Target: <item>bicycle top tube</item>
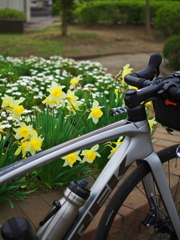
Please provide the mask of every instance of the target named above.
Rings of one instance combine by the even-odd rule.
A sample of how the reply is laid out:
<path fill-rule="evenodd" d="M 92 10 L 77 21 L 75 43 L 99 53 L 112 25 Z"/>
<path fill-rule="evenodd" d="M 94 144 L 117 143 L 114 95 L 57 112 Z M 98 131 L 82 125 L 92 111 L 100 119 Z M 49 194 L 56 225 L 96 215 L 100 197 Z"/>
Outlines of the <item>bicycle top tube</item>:
<path fill-rule="evenodd" d="M 135 136 L 139 134 L 149 134 L 149 128 L 146 120 L 144 121 L 134 123 L 125 119 L 113 123 L 81 136 L 46 150 L 39 153 L 28 158 L 24 159 L 0 169 L 0 185 L 8 181 L 24 174 L 36 168 L 53 161 L 59 158 L 68 154 L 84 148 L 99 143 L 121 136 L 125 136 L 126 135 L 131 136 Z"/>

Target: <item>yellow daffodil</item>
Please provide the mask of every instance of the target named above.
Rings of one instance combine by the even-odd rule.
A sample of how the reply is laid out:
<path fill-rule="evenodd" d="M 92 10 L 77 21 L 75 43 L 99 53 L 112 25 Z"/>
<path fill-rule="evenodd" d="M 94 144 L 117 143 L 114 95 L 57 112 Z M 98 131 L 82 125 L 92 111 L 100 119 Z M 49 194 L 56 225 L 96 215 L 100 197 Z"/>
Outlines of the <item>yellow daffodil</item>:
<path fill-rule="evenodd" d="M 153 126 L 157 124 L 157 120 L 156 122 L 155 118 L 153 118 L 149 120 L 148 121 L 151 131 L 153 130 Z"/>
<path fill-rule="evenodd" d="M 124 136 L 120 136 L 117 141 L 118 142 L 112 142 L 118 146 L 122 143 L 123 137 Z"/>
<path fill-rule="evenodd" d="M 67 93 L 66 97 L 69 102 L 73 103 L 77 101 L 78 99 L 77 95 L 76 97 L 75 95 L 75 91 L 68 90 Z"/>
<path fill-rule="evenodd" d="M 99 106 L 99 104 L 97 100 L 96 99 L 93 103 L 93 105 L 91 109 L 91 113 L 89 114 L 88 119 L 91 118 L 92 118 L 92 120 L 96 125 L 99 120 L 99 118 L 103 115 L 103 111 L 102 113 L 101 108 L 104 106 Z"/>
<path fill-rule="evenodd" d="M 120 77 L 123 81 L 124 79 L 124 78 L 126 75 L 127 74 L 132 72 L 133 68 L 130 68 L 130 64 L 125 64 L 127 65 L 123 66 L 123 70 L 118 71 L 120 72 L 115 76 L 115 78 L 119 78 Z"/>
<path fill-rule="evenodd" d="M 116 151 L 117 151 L 118 147 L 119 146 L 115 147 L 113 149 L 113 146 L 109 156 L 108 157 L 109 160 Z"/>
<path fill-rule="evenodd" d="M 52 81 L 52 83 L 51 87 L 46 90 L 50 92 L 49 99 L 50 103 L 52 101 L 57 101 L 58 103 L 63 99 L 65 99 L 66 95 L 63 91 L 62 89 L 66 87 L 65 86 L 61 86 L 57 83 L 54 81 Z"/>
<path fill-rule="evenodd" d="M 24 107 L 21 105 L 15 105 L 11 110 L 11 115 L 13 119 L 18 119 L 19 121 L 20 117 L 24 111 Z"/>
<path fill-rule="evenodd" d="M 75 77 L 70 80 L 70 87 L 68 88 L 73 89 L 78 85 L 78 84 L 81 79 L 81 78 L 80 74 L 79 76 Z"/>
<path fill-rule="evenodd" d="M 130 68 L 130 64 L 126 64 L 123 68 L 123 70 L 120 77 L 122 78 L 123 81 L 124 79 L 124 78 L 127 74 L 132 72 L 133 68 Z"/>
<path fill-rule="evenodd" d="M 2 97 L 2 107 L 7 109 L 6 110 L 6 111 L 11 113 L 11 115 L 13 119 L 18 119 L 19 121 L 20 117 L 24 111 L 24 107 L 21 105 L 19 105 L 20 103 L 24 101 L 25 100 L 19 99 L 20 100 L 16 100 L 12 97 L 7 96 L 9 95 L 4 95 L 4 97 Z"/>
<path fill-rule="evenodd" d="M 29 139 L 28 145 L 26 149 L 26 151 L 30 152 L 31 154 L 32 155 L 33 155 L 37 152 L 41 150 L 42 142 L 43 142 L 43 138 L 37 136 L 37 134 L 35 134 L 35 136 L 34 134 L 30 140 Z"/>
<path fill-rule="evenodd" d="M 68 166 L 73 167 L 73 165 L 77 160 L 80 161 L 81 161 L 80 157 L 78 156 L 80 152 L 81 151 L 76 151 L 78 152 L 71 153 L 61 158 L 64 160 L 65 160 L 65 162 L 63 166 Z"/>
<path fill-rule="evenodd" d="M 130 86 L 129 84 L 129 89 L 133 89 L 138 90 L 138 88 L 134 86 Z"/>
<path fill-rule="evenodd" d="M 27 152 L 27 147 L 29 143 L 28 141 L 21 141 L 21 143 L 17 150 L 16 149 L 15 155 L 19 155 L 22 151 L 22 156 L 25 157 Z"/>
<path fill-rule="evenodd" d="M 21 126 L 19 128 L 15 128 L 13 129 L 16 133 L 15 138 L 18 139 L 24 138 L 28 138 L 32 135 L 34 135 L 34 128 L 33 130 L 32 125 L 27 126 L 24 122 L 18 124 Z"/>
<path fill-rule="evenodd" d="M 118 94 L 120 90 L 118 89 L 116 89 L 114 90 L 115 94 Z"/>
<path fill-rule="evenodd" d="M 152 105 L 152 101 L 148 101 L 150 102 L 146 102 L 145 105 L 147 106 L 151 106 Z"/>
<path fill-rule="evenodd" d="M 67 105 L 68 110 L 74 114 L 75 116 L 76 112 L 77 111 L 79 110 L 79 106 L 81 106 L 81 103 L 77 101 L 76 102 L 70 103 Z"/>
<path fill-rule="evenodd" d="M 1 132 L 2 133 L 4 133 L 3 129 L 5 128 L 1 125 L 3 123 L 0 123 L 0 140 L 1 142 L 2 136 Z"/>
<path fill-rule="evenodd" d="M 82 159 L 82 163 L 86 162 L 90 163 L 94 163 L 92 162 L 94 161 L 96 157 L 101 157 L 101 156 L 97 151 L 99 147 L 99 145 L 97 145 L 93 146 L 90 150 L 83 150 L 81 154 L 83 157 L 84 155 L 83 161 Z"/>
<path fill-rule="evenodd" d="M 2 103 L 1 107 L 3 108 L 8 107 L 12 107 L 13 106 L 14 98 L 9 96 L 5 94 L 4 97 L 0 98 L 2 99 Z"/>
<path fill-rule="evenodd" d="M 53 107 L 57 104 L 58 104 L 58 101 L 55 99 L 50 101 L 50 98 L 49 97 L 45 97 L 47 98 L 43 101 L 42 102 L 44 105 L 45 103 L 47 107 L 48 106 L 52 108 Z"/>
<path fill-rule="evenodd" d="M 107 157 L 109 158 L 113 157 L 112 156 L 116 151 L 120 145 L 121 143 L 122 145 L 123 136 L 120 136 L 118 140 L 116 141 L 118 142 L 111 142 L 117 146 L 113 147 L 110 145 L 110 146 L 112 149 L 109 156 Z"/>
<path fill-rule="evenodd" d="M 15 108 L 13 107 L 17 106 L 25 100 L 22 99 L 16 100 L 12 97 L 9 96 L 5 94 L 4 97 L 0 98 L 2 99 L 2 108 L 6 107 Z"/>
<path fill-rule="evenodd" d="M 115 89 L 114 92 L 116 97 L 115 100 L 116 104 L 121 97 L 122 93 L 123 92 L 119 89 Z"/>

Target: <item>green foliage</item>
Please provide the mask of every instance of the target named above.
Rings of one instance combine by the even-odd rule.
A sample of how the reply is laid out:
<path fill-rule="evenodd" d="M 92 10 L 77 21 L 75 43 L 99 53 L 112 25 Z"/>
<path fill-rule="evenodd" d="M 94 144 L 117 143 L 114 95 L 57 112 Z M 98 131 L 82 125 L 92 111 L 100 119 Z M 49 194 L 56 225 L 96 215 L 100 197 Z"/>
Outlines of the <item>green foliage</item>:
<path fill-rule="evenodd" d="M 4 9 L 0 9 L 0 19 L 13 19 L 20 20 L 24 20 L 26 19 L 25 14 L 21 11 L 13 9 L 5 8 Z"/>
<path fill-rule="evenodd" d="M 13 200 L 25 200 L 25 195 L 29 194 L 35 191 L 35 189 L 33 190 L 26 190 L 27 187 L 31 185 L 34 178 L 32 177 L 27 180 L 26 178 L 21 178 L 15 181 L 10 182 L 5 184 L 1 186 L 0 187 L 0 204 L 5 203 L 3 202 L 8 202 L 10 205 L 12 209 L 13 207 Z"/>
<path fill-rule="evenodd" d="M 14 153 L 17 148 L 17 144 L 15 143 L 10 130 L 8 130 L 5 137 L 1 139 L 0 144 L 0 151 L 1 155 L 0 160 L 0 168 L 1 168 L 17 161 L 18 159 L 18 157 L 14 156 Z M 1 120 L 2 122 L 2 118 L 1 116 Z"/>
<path fill-rule="evenodd" d="M 168 60 L 168 64 L 172 70 L 180 70 L 180 35 L 176 35 L 178 36 L 173 36 L 167 39 L 165 42 L 163 50 L 163 56 Z"/>
<path fill-rule="evenodd" d="M 67 18 L 67 22 L 70 23 L 74 20 L 74 16 L 73 11 L 75 10 L 76 6 L 76 4 L 74 0 L 66 0 L 66 10 Z M 63 12 L 62 4 L 62 0 L 57 0 L 59 1 L 55 1 L 53 4 L 53 14 L 58 16 L 62 16 L 62 10 Z"/>
<path fill-rule="evenodd" d="M 175 4 L 171 6 L 169 4 L 162 7 L 158 10 L 156 14 L 155 25 L 158 28 L 162 29 L 163 32 L 168 36 L 176 35 L 180 33 L 180 4 L 176 4 L 178 3 Z"/>
<path fill-rule="evenodd" d="M 119 24 L 117 23 L 124 24 L 128 23 L 133 24 L 144 24 L 145 22 L 145 7 L 146 2 L 141 0 L 136 1 L 132 0 L 123 0 L 119 1 L 115 0 L 114 1 L 106 0 L 100 1 L 93 1 L 83 2 L 81 5 L 80 3 L 75 11 L 76 15 L 79 23 L 89 25 L 104 23 L 108 25 L 115 24 Z M 178 2 L 164 1 L 150 1 L 151 21 L 153 24 L 155 17 L 156 19 L 156 11 L 162 6 L 166 5 L 170 8 L 174 8 L 172 7 L 179 3 Z"/>
<path fill-rule="evenodd" d="M 12 200 L 25 200 L 24 196 L 30 193 L 35 190 L 27 190 L 28 186 L 32 185 L 35 176 L 31 175 L 33 176 L 27 178 L 25 177 L 20 178 L 16 180 L 14 180 L 1 186 L 0 187 L 0 204 L 5 202 L 9 202 L 10 206 L 13 207 L 13 203 Z M 17 145 L 13 138 L 12 133 L 9 129 L 5 137 L 2 138 L 0 142 L 0 168 L 4 167 L 8 165 L 17 161 L 18 161 L 19 157 L 14 155 L 15 150 L 17 149 Z"/>

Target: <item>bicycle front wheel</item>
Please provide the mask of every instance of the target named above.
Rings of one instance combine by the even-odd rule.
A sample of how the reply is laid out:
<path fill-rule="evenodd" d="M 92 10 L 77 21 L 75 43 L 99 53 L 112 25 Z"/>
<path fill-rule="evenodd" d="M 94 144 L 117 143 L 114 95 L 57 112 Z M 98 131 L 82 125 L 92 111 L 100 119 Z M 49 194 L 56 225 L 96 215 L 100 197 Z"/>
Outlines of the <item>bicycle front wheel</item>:
<path fill-rule="evenodd" d="M 113 196 L 106 208 L 100 221 L 95 240 L 134 240 L 143 239 L 141 240 L 151 239 L 169 239 L 173 240 L 177 239 L 175 232 L 164 206 L 159 192 L 156 187 L 158 203 L 158 207 L 154 203 L 150 205 L 148 201 L 141 181 L 151 171 L 149 165 L 144 162 L 137 167 L 125 180 Z M 179 145 L 175 145 L 157 152 L 160 158 L 165 172 L 178 213 L 180 213 L 180 195 L 179 174 L 180 166 L 177 166 L 176 150 Z M 134 194 L 137 197 L 135 197 L 137 201 L 134 201 Z M 154 207 L 151 206 L 154 204 Z"/>

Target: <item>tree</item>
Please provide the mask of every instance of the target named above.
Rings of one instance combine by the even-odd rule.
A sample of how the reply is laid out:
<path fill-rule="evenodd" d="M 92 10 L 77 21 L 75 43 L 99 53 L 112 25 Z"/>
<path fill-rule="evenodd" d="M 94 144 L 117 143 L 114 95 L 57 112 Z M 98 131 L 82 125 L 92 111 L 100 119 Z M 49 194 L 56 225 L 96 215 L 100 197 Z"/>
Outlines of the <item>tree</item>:
<path fill-rule="evenodd" d="M 62 8 L 61 19 L 62 17 L 61 21 L 62 19 L 62 26 L 61 24 L 62 31 L 62 35 L 65 36 L 67 35 L 67 7 L 66 0 L 61 0 Z"/>
<path fill-rule="evenodd" d="M 55 1 L 54 7 L 56 8 L 56 12 L 59 12 L 61 17 L 62 24 L 61 27 L 62 31 L 62 35 L 65 36 L 67 35 L 67 29 L 68 23 L 70 20 L 72 16 L 72 12 L 74 8 L 74 4 L 75 0 L 61 0 L 59 1 Z"/>
<path fill-rule="evenodd" d="M 150 14 L 150 3 L 149 5 L 150 1 L 151 0 L 146 0 L 146 28 L 147 34 L 150 38 L 151 36 L 151 29 Z"/>

